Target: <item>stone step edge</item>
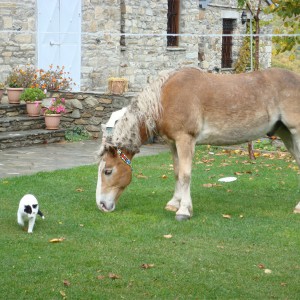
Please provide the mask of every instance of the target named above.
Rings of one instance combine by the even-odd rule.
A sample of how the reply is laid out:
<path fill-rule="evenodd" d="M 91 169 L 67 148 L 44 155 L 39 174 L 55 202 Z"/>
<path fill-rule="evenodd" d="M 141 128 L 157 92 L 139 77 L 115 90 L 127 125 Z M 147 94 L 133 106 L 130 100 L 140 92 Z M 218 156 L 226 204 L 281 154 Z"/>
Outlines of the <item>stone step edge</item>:
<path fill-rule="evenodd" d="M 44 120 L 44 116 L 41 116 L 31 117 L 27 115 L 22 115 L 20 116 L 16 116 L 0 118 L 0 124 L 2 123 L 15 122 L 13 121 L 19 122 L 30 121 L 34 121 L 39 120 L 37 121 Z"/>
<path fill-rule="evenodd" d="M 64 134 L 65 130 L 65 129 L 50 130 L 42 129 L 31 129 L 33 130 L 16 131 L 4 132 L 0 132 L 0 142 L 6 140 L 16 140 L 23 139 L 30 136 L 38 136 L 40 135 L 47 136 L 55 134 L 60 134 L 58 133 Z"/>
<path fill-rule="evenodd" d="M 26 107 L 26 103 L 14 104 L 4 103 L 0 103 L 0 109 L 4 109 L 19 108 L 24 108 Z"/>

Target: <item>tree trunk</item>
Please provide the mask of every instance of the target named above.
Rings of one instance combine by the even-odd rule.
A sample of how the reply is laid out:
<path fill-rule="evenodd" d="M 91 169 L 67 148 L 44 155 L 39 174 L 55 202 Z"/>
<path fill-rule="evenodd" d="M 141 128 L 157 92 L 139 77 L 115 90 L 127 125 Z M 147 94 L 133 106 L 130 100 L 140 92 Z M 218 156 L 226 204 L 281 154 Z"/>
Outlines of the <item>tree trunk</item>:
<path fill-rule="evenodd" d="M 256 14 L 254 17 L 256 25 L 255 47 L 255 61 L 254 70 L 258 70 L 259 68 L 259 61 L 260 57 L 259 53 L 260 37 L 259 38 L 260 30 L 260 20 L 259 16 L 261 9 L 261 0 L 259 0 L 257 8 Z M 253 148 L 253 144 L 252 142 L 248 142 L 248 149 L 249 157 L 251 160 L 255 160 L 255 158 Z M 248 2 L 247 5 L 251 13 L 253 14 L 253 13 Z"/>

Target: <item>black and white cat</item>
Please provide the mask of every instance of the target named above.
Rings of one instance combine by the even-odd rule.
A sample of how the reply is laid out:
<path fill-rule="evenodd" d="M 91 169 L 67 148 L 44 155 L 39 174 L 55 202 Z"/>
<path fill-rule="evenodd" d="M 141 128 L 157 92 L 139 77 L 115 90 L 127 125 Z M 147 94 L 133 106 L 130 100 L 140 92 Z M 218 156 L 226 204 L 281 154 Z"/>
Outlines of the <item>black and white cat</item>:
<path fill-rule="evenodd" d="M 41 216 L 43 219 L 45 218 L 43 214 L 39 209 L 38 201 L 37 201 L 36 197 L 30 194 L 26 194 L 20 201 L 17 216 L 17 220 L 19 225 L 24 227 L 24 221 L 28 221 L 28 233 L 32 233 L 36 218 L 37 214 Z"/>

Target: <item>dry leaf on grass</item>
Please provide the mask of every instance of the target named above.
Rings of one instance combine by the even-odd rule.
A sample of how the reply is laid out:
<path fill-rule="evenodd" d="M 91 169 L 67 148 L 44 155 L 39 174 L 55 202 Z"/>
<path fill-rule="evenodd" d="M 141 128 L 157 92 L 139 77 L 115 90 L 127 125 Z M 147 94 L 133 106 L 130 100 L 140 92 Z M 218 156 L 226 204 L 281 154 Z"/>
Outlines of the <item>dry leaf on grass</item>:
<path fill-rule="evenodd" d="M 69 286 L 72 284 L 67 280 L 65 279 L 63 282 L 64 286 Z"/>
<path fill-rule="evenodd" d="M 65 292 L 64 291 L 60 291 L 60 295 L 64 298 L 62 299 L 66 299 L 67 297 Z"/>
<path fill-rule="evenodd" d="M 109 278 L 113 280 L 118 279 L 122 278 L 120 277 L 122 276 L 113 273 L 109 273 Z"/>
<path fill-rule="evenodd" d="M 163 178 L 161 179 L 167 179 L 168 178 L 167 175 L 163 174 L 161 177 Z"/>
<path fill-rule="evenodd" d="M 55 238 L 48 241 L 51 243 L 58 243 L 63 241 L 66 239 L 63 237 L 59 238 Z"/>
<path fill-rule="evenodd" d="M 149 178 L 141 173 L 140 173 L 135 176 L 139 179 L 145 179 Z"/>
<path fill-rule="evenodd" d="M 266 274 L 271 274 L 273 272 L 269 269 L 265 269 L 264 272 Z"/>
<path fill-rule="evenodd" d="M 98 280 L 102 280 L 107 277 L 103 275 L 98 275 L 97 278 Z"/>
<path fill-rule="evenodd" d="M 153 268 L 154 266 L 154 264 L 143 264 L 142 263 L 141 268 L 146 269 Z"/>
<path fill-rule="evenodd" d="M 219 187 L 223 186 L 215 183 L 207 183 L 202 185 L 202 186 L 206 188 Z"/>
<path fill-rule="evenodd" d="M 78 188 L 77 187 L 76 192 L 84 192 L 84 189 L 82 188 Z"/>
<path fill-rule="evenodd" d="M 172 235 L 170 234 L 166 234 L 168 235 L 164 235 L 164 238 L 168 239 L 172 238 Z"/>
<path fill-rule="evenodd" d="M 284 287 L 287 286 L 287 283 L 283 282 L 281 282 L 280 285 Z"/>
<path fill-rule="evenodd" d="M 222 214 L 223 218 L 230 219 L 231 219 L 232 216 L 228 214 Z"/>

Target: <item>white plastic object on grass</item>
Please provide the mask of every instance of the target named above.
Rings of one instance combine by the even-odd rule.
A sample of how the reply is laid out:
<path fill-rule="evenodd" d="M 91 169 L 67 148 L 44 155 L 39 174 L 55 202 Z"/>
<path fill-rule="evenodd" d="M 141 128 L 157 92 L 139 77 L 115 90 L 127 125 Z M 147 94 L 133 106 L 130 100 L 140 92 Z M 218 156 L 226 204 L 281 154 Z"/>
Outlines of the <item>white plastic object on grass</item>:
<path fill-rule="evenodd" d="M 225 178 L 221 178 L 217 181 L 222 182 L 232 182 L 238 179 L 236 178 L 238 177 L 223 177 Z"/>

